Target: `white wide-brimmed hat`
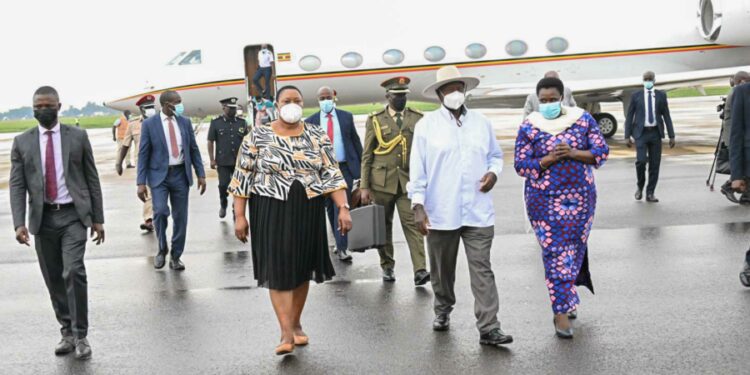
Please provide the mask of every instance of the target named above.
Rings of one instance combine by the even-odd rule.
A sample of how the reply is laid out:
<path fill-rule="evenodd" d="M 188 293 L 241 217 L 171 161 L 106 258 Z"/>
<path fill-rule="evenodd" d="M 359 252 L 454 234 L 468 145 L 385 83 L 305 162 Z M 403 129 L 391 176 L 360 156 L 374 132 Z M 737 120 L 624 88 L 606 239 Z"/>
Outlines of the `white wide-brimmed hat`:
<path fill-rule="evenodd" d="M 465 85 L 465 93 L 475 88 L 479 85 L 479 79 L 475 77 L 466 77 L 462 76 L 457 67 L 453 65 L 448 65 L 437 70 L 436 75 L 436 82 L 427 86 L 423 91 L 424 96 L 432 98 L 437 98 L 436 90 L 446 84 L 453 82 L 463 82 Z"/>

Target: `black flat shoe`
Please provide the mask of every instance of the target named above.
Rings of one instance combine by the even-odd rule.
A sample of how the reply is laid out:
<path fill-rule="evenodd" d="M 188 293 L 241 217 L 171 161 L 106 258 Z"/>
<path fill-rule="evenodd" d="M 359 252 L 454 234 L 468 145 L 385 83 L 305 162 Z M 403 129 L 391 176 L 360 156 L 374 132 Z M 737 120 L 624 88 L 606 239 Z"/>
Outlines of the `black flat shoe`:
<path fill-rule="evenodd" d="M 568 318 L 572 320 L 575 319 L 577 319 L 577 310 L 573 310 L 568 313 Z"/>
<path fill-rule="evenodd" d="M 450 327 L 450 318 L 449 314 L 440 314 L 435 317 L 435 318 L 433 322 L 433 330 L 436 331 L 447 331 Z"/>
<path fill-rule="evenodd" d="M 504 334 L 500 328 L 496 328 L 487 333 L 480 336 L 480 345 L 490 345 L 494 346 L 506 344 L 509 344 L 513 342 L 513 336 Z"/>
<path fill-rule="evenodd" d="M 746 287 L 750 287 L 750 265 L 746 262 L 744 266 L 743 271 L 741 271 L 739 275 L 742 285 Z"/>
<path fill-rule="evenodd" d="M 75 358 L 81 360 L 86 360 L 90 359 L 92 355 L 92 351 L 90 346 L 86 338 L 81 339 L 77 339 L 75 342 Z"/>
<path fill-rule="evenodd" d="M 416 286 L 419 286 L 424 285 L 430 281 L 430 273 L 423 269 L 415 272 L 414 281 Z"/>
<path fill-rule="evenodd" d="M 166 260 L 166 254 L 162 253 L 158 253 L 154 258 L 154 268 L 157 269 L 161 269 L 165 266 Z"/>
<path fill-rule="evenodd" d="M 735 196 L 734 192 L 731 188 L 731 183 L 727 182 L 721 186 L 720 191 L 729 201 L 736 204 L 740 203 L 740 200 Z"/>
<path fill-rule="evenodd" d="M 563 330 L 558 328 L 554 319 L 553 317 L 553 324 L 555 328 L 557 338 L 558 337 L 564 339 L 572 339 L 574 333 L 572 325 L 567 329 Z"/>
<path fill-rule="evenodd" d="M 351 262 L 353 258 L 352 257 L 349 251 L 345 249 L 341 250 L 337 250 L 336 253 L 339 260 L 343 262 Z"/>
<path fill-rule="evenodd" d="M 395 282 L 396 280 L 395 273 L 393 269 L 391 268 L 388 268 L 384 269 L 382 274 L 382 278 L 384 282 Z"/>
<path fill-rule="evenodd" d="M 646 201 L 650 203 L 657 203 L 660 201 L 653 195 L 655 194 L 648 194 L 646 198 Z"/>
<path fill-rule="evenodd" d="M 63 355 L 68 354 L 74 351 L 76 347 L 75 346 L 75 339 L 71 336 L 63 336 L 60 342 L 56 345 L 55 350 L 55 355 Z"/>
<path fill-rule="evenodd" d="M 182 271 L 185 270 L 185 266 L 181 261 L 180 259 L 171 258 L 169 264 L 170 269 L 178 271 Z"/>
<path fill-rule="evenodd" d="M 219 214 L 219 216 L 221 219 L 225 218 L 226 214 L 226 207 L 222 206 L 220 209 Z"/>
<path fill-rule="evenodd" d="M 635 200 L 636 200 L 640 201 L 643 197 L 643 193 L 642 190 L 637 190 L 634 196 Z"/>

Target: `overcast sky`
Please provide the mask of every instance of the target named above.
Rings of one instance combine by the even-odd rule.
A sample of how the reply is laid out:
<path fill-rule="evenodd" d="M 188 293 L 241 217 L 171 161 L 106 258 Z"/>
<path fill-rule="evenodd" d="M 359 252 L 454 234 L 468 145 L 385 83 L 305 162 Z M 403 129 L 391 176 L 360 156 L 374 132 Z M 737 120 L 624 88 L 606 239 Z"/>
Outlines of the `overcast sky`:
<path fill-rule="evenodd" d="M 40 85 L 52 85 L 58 89 L 64 106 L 71 105 L 80 106 L 89 101 L 102 102 L 123 94 L 123 87 L 142 87 L 149 72 L 163 65 L 184 46 L 200 45 L 209 40 L 216 42 L 219 31 L 206 27 L 207 21 L 223 19 L 237 24 L 243 20 L 224 7 L 215 6 L 220 2 L 204 2 L 161 0 L 96 1 L 90 0 L 61 1 L 57 0 L 41 0 L 31 1 L 3 0 L 0 4 L 1 19 L 0 24 L 0 44 L 2 60 L 0 67 L 0 112 L 20 106 L 30 105 L 33 92 Z M 174 32 L 165 32 L 159 24 L 159 17 L 174 21 Z"/>

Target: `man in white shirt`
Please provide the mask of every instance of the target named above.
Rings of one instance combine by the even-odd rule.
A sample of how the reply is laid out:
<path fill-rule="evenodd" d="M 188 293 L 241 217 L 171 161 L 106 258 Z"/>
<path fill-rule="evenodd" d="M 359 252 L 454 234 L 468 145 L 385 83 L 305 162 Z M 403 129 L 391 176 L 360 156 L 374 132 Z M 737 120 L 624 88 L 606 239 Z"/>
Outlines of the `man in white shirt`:
<path fill-rule="evenodd" d="M 270 98 L 271 78 L 273 74 L 273 70 L 272 66 L 274 61 L 273 52 L 269 51 L 267 45 L 263 44 L 258 54 L 258 67 L 254 75 L 252 80 L 258 91 L 262 96 L 262 97 L 267 99 Z M 261 76 L 265 81 L 265 86 L 261 86 L 260 81 Z"/>
<path fill-rule="evenodd" d="M 427 239 L 432 285 L 435 297 L 434 308 L 436 317 L 433 323 L 433 330 L 442 331 L 449 329 L 450 315 L 456 300 L 454 291 L 455 271 L 459 240 L 463 240 L 469 267 L 471 287 L 475 300 L 475 314 L 480 335 L 480 344 L 489 345 L 509 344 L 513 341 L 512 336 L 504 334 L 497 318 L 499 299 L 490 260 L 490 251 L 494 235 L 494 207 L 490 193 L 502 169 L 502 152 L 497 143 L 490 121 L 481 114 L 467 109 L 464 105 L 465 93 L 478 85 L 479 79 L 471 77 L 462 77 L 456 66 L 447 66 L 438 70 L 436 82 L 424 89 L 424 96 L 439 98 L 443 104 L 440 109 L 427 114 L 416 124 L 410 162 L 410 181 L 408 189 L 418 229 Z"/>

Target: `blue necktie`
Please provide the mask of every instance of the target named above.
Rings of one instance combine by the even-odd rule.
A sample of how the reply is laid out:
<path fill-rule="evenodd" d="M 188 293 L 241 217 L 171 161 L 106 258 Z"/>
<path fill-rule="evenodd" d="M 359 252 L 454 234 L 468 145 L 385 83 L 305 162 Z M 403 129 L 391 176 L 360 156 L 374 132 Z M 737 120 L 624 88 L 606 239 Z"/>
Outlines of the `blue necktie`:
<path fill-rule="evenodd" d="M 654 122 L 654 117 L 652 99 L 652 91 L 648 89 L 648 120 L 649 124 L 653 124 Z"/>

